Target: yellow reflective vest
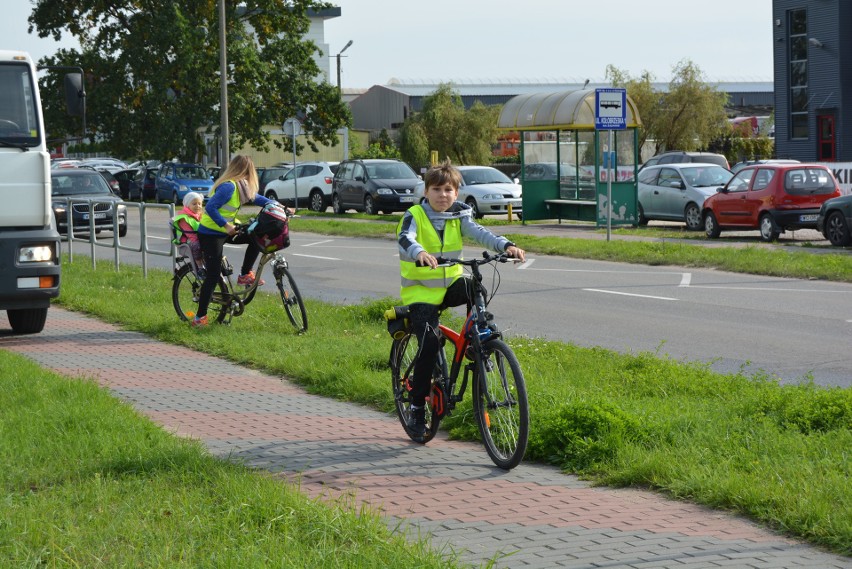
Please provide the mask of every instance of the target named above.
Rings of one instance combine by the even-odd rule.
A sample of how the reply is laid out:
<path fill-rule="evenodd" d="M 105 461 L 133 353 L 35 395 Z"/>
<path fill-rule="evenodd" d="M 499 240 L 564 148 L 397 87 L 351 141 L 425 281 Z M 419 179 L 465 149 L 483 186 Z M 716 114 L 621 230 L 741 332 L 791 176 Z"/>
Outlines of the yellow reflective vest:
<path fill-rule="evenodd" d="M 237 213 L 241 207 L 239 189 L 235 180 L 227 180 L 234 185 L 234 191 L 229 201 L 219 209 L 219 212 L 226 221 L 226 224 L 235 222 Z M 219 232 L 227 233 L 225 226 L 220 226 L 204 211 L 201 218 L 200 225 Z M 214 196 L 216 191 L 222 186 L 224 182 L 214 188 L 209 195 L 210 200 Z"/>
<path fill-rule="evenodd" d="M 461 265 L 432 269 L 428 266 L 418 267 L 414 262 L 400 258 L 402 284 L 401 297 L 404 304 L 416 303 L 441 304 L 449 286 L 464 273 Z M 418 204 L 408 210 L 413 217 L 417 227 L 417 242 L 429 253 L 434 256 L 461 259 L 463 245 L 461 231 L 461 221 L 457 219 L 446 220 L 442 241 L 423 208 Z M 402 220 L 397 227 L 397 234 L 401 230 Z"/>

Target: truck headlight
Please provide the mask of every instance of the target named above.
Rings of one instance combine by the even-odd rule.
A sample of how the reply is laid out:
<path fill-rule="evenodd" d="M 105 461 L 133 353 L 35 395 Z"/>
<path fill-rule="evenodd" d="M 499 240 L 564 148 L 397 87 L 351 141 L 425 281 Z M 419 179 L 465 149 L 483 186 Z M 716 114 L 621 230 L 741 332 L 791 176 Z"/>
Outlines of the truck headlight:
<path fill-rule="evenodd" d="M 24 263 L 39 262 L 52 261 L 54 257 L 52 247 L 44 245 L 38 246 L 24 246 L 19 249 L 18 260 L 19 263 Z"/>

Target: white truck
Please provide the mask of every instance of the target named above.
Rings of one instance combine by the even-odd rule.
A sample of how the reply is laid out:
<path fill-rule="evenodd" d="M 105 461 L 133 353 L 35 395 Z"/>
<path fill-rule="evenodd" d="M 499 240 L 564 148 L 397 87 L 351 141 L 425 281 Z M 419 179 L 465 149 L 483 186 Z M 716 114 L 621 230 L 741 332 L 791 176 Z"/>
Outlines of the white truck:
<path fill-rule="evenodd" d="M 37 333 L 43 331 L 51 299 L 60 295 L 60 237 L 56 229 L 51 206 L 51 170 L 35 64 L 26 52 L 0 50 L 0 310 L 5 310 L 13 331 L 20 334 Z"/>

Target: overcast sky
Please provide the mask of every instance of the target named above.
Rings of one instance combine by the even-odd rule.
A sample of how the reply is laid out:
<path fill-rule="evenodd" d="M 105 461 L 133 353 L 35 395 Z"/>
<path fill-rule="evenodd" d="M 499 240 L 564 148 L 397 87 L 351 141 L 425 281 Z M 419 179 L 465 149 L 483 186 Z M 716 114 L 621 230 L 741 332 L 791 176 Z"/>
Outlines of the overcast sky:
<path fill-rule="evenodd" d="M 695 62 L 709 80 L 772 80 L 772 0 L 716 0 L 704 3 L 685 0 L 443 0 L 337 0 L 342 16 L 326 21 L 325 34 L 332 59 L 350 39 L 354 42 L 341 59 L 343 88 L 367 88 L 376 84 L 386 84 L 391 78 L 442 81 L 490 81 L 511 82 L 603 80 L 608 63 L 635 76 L 647 70 L 663 81 L 670 79 L 672 67 L 685 57 Z M 76 44 L 68 37 L 62 44 L 27 33 L 27 18 L 33 9 L 29 0 L 3 0 L 3 16 L 0 22 L 0 49 L 24 49 L 37 58 L 54 53 L 58 47 L 72 47 Z M 332 81 L 337 77 L 334 60 L 330 65 Z"/>

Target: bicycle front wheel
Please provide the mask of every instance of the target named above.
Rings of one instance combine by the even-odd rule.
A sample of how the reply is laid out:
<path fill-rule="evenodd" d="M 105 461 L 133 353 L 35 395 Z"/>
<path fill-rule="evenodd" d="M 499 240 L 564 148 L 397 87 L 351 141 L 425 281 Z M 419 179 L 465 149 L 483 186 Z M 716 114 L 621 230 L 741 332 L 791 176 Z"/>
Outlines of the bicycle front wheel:
<path fill-rule="evenodd" d="M 198 278 L 189 265 L 184 265 L 174 274 L 172 293 L 173 305 L 177 313 L 182 320 L 187 321 L 194 317 L 197 313 L 198 307 L 198 301 L 203 280 Z M 222 277 L 214 290 L 208 310 L 208 319 L 220 323 L 224 321 L 228 313 L 229 297 L 224 279 Z"/>
<path fill-rule="evenodd" d="M 290 321 L 296 329 L 298 333 L 303 333 L 307 331 L 308 327 L 308 321 L 306 312 L 303 301 L 293 277 L 289 270 L 285 266 L 275 267 L 275 274 L 277 287 L 286 312 Z"/>
<path fill-rule="evenodd" d="M 411 381 L 413 381 L 413 370 L 418 350 L 418 344 L 416 339 L 412 334 L 407 334 L 401 339 L 393 341 L 390 354 L 390 363 L 392 375 L 392 391 L 394 398 L 397 415 L 405 432 L 413 441 L 424 444 L 430 441 L 437 433 L 441 417 L 434 408 L 432 396 L 427 398 L 426 403 L 427 430 L 424 437 L 414 435 L 409 426 L 411 419 Z"/>
<path fill-rule="evenodd" d="M 483 347 L 484 361 L 476 361 L 473 389 L 473 402 L 475 414 L 486 450 L 493 461 L 498 467 L 508 470 L 518 465 L 524 456 L 527 445 L 529 432 L 529 413 L 527 395 L 523 374 L 515 354 L 507 344 L 501 340 L 492 340 Z"/>

